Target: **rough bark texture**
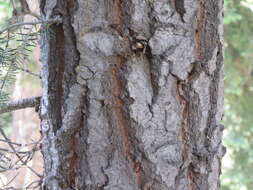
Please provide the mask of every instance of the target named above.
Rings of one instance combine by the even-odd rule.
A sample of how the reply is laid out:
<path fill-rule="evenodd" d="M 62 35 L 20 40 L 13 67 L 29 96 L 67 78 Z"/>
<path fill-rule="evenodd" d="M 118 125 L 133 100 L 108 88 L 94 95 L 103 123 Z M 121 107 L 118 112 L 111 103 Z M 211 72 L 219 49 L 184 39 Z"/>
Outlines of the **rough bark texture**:
<path fill-rule="evenodd" d="M 221 138 L 223 128 L 220 124 L 222 117 L 223 95 L 223 31 L 222 26 L 223 0 L 85 0 L 41 0 L 41 10 L 45 19 L 59 15 L 64 19 L 62 24 L 50 26 L 49 31 L 43 35 L 42 43 L 43 79 L 43 94 L 41 111 L 43 142 L 42 146 L 45 165 L 44 189 L 53 190 L 81 189 L 92 190 L 212 190 L 219 189 L 220 161 L 224 153 Z"/>

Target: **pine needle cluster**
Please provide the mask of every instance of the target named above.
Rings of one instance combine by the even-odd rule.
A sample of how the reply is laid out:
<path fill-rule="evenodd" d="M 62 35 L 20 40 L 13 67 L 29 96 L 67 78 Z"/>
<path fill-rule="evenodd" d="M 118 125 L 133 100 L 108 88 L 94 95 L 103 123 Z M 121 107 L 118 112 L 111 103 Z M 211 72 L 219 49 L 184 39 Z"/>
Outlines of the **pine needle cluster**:
<path fill-rule="evenodd" d="M 9 30 L 0 34 L 0 107 L 5 105 L 5 104 L 9 99 L 9 95 L 17 74 L 20 71 L 26 71 L 25 67 L 33 48 L 37 45 L 38 38 L 39 38 L 40 31 L 35 25 L 30 27 L 22 26 L 17 29 Z"/>

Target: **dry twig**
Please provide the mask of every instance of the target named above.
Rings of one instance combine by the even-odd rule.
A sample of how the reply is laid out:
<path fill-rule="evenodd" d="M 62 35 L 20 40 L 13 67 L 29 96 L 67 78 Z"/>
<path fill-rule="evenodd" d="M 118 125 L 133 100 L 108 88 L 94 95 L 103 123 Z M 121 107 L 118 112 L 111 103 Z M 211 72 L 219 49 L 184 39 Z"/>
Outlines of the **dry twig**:
<path fill-rule="evenodd" d="M 11 142 L 11 141 L 4 132 L 0 125 L 0 134 L 4 138 L 0 140 L 8 145 L 10 149 L 5 148 L 1 148 L 0 150 L 0 173 L 2 173 L 12 171 L 17 172 L 9 181 L 4 184 L 4 183 L 1 178 L 2 187 L 0 187 L 0 190 L 13 189 L 34 189 L 40 186 L 42 178 L 42 175 L 41 175 L 28 165 L 28 163 L 32 160 L 35 153 L 35 152 L 40 150 L 39 146 L 40 142 L 40 139 L 39 141 L 23 145 L 22 145 L 18 143 Z M 24 168 L 24 167 L 28 168 L 34 174 L 39 177 L 38 181 L 31 182 L 30 184 L 25 185 L 25 187 L 15 188 L 10 186 L 10 185 L 15 179 L 18 175 L 19 169 Z M 13 163 L 11 163 L 13 159 L 13 154 L 17 157 L 17 161 Z M 21 150 L 24 149 L 28 149 L 30 150 L 25 151 Z M 29 146 L 33 147 L 29 148 Z"/>
<path fill-rule="evenodd" d="M 0 114 L 3 114 L 4 113 L 13 111 L 26 108 L 35 107 L 39 106 L 40 102 L 40 98 L 42 97 L 31 97 L 33 98 L 29 98 L 13 101 L 12 101 L 1 107 L 0 108 Z"/>

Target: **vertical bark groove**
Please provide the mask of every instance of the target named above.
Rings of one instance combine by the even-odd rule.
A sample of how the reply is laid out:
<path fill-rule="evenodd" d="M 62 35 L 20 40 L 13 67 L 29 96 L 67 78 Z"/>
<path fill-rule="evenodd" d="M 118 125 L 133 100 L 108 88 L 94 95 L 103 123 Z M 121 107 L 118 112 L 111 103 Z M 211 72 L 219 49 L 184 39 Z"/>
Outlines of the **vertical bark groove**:
<path fill-rule="evenodd" d="M 75 1 L 70 0 L 66 1 L 54 1 L 50 2 L 46 1 L 41 2 L 41 8 L 45 8 L 42 11 L 46 17 L 52 17 L 61 14 L 63 22 L 59 25 L 53 25 L 49 27 L 49 32 L 52 32 L 51 38 L 44 38 L 42 46 L 44 46 L 46 52 L 42 51 L 44 60 L 43 65 L 44 81 L 44 85 L 49 85 L 48 87 L 44 87 L 42 108 L 41 115 L 42 121 L 43 143 L 44 143 L 43 152 L 46 167 L 45 168 L 46 178 L 45 176 L 44 185 L 45 189 L 57 189 L 74 188 L 76 183 L 76 171 L 79 166 L 77 165 L 80 155 L 78 148 L 79 139 L 77 137 L 83 126 L 83 116 L 81 111 L 84 106 L 84 86 L 77 85 L 77 78 L 75 69 L 79 63 L 79 54 L 76 47 L 76 41 L 74 31 L 71 24 L 72 12 L 75 6 Z M 47 59 L 47 52 L 50 52 Z"/>

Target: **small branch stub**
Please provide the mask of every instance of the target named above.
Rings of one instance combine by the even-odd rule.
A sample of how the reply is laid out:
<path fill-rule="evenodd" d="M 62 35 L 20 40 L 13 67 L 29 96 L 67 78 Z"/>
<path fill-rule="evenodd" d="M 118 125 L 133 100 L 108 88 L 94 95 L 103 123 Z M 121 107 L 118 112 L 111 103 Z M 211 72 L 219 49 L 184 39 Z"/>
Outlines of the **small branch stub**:
<path fill-rule="evenodd" d="M 5 28 L 1 30 L 0 29 L 0 34 L 1 34 L 14 28 L 26 25 L 31 25 L 46 24 L 59 23 L 63 22 L 62 21 L 60 17 L 54 17 L 56 18 L 45 20 L 41 20 L 33 22 L 21 22 L 10 25 Z"/>
<path fill-rule="evenodd" d="M 33 98 L 29 98 L 13 101 L 8 103 L 2 107 L 0 107 L 0 114 L 1 114 L 17 110 L 22 109 L 34 107 L 38 107 L 40 105 L 40 101 L 41 97 L 31 97 Z"/>

